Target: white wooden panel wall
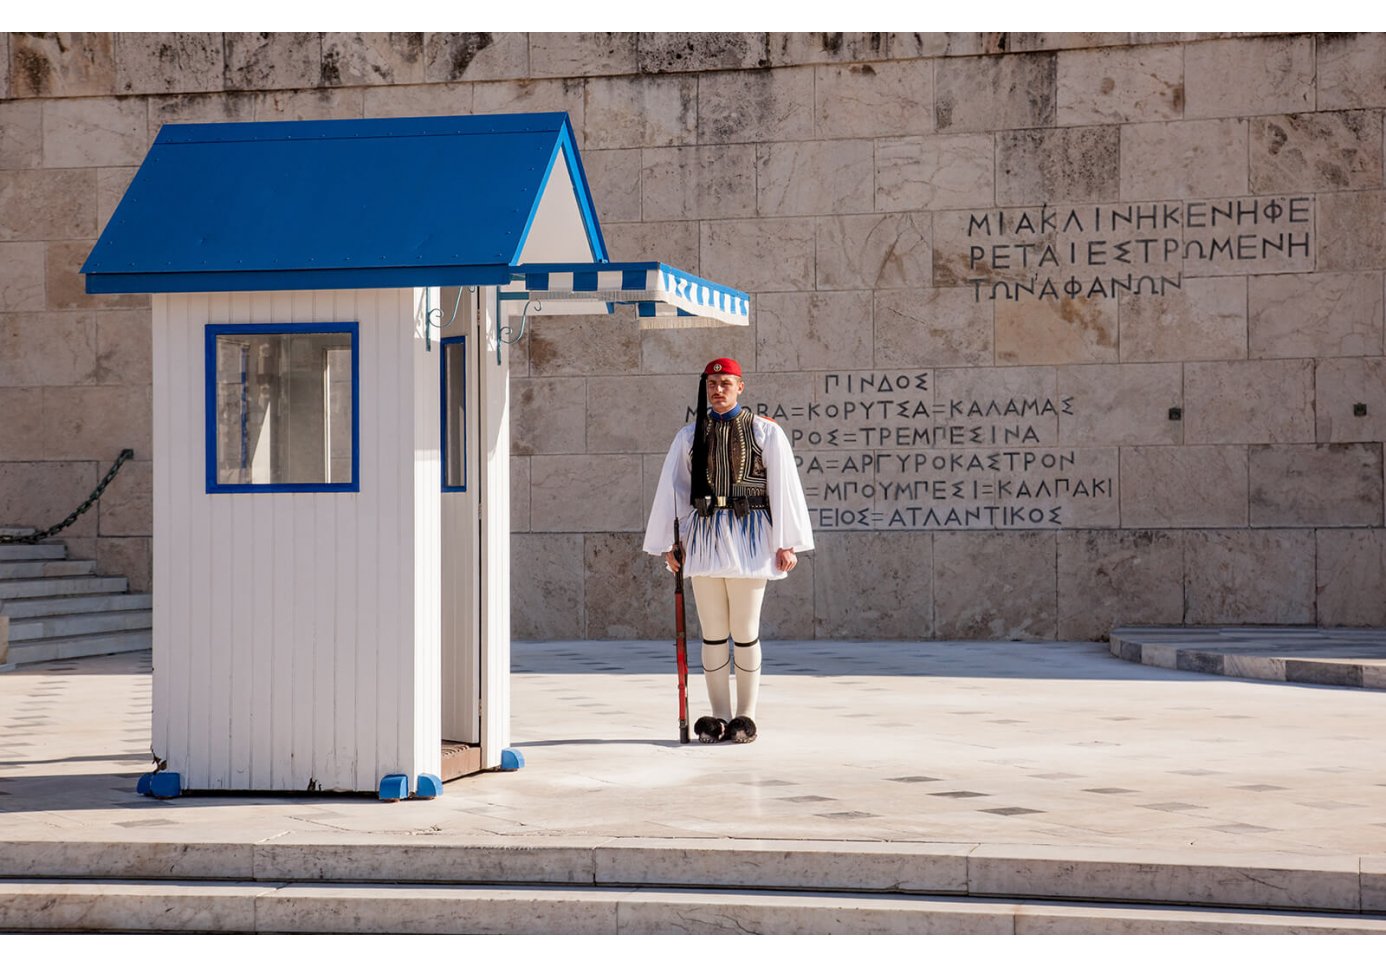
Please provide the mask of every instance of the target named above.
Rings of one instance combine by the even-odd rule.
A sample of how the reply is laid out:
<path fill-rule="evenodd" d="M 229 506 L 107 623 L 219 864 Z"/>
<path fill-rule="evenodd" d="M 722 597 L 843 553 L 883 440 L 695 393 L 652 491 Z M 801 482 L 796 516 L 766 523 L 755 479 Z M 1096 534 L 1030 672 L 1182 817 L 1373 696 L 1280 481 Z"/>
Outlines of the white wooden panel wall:
<path fill-rule="evenodd" d="M 186 789 L 374 790 L 384 773 L 438 772 L 439 531 L 437 357 L 422 350 L 411 290 L 171 295 L 154 297 L 154 747 L 169 769 L 181 772 Z M 360 493 L 207 494 L 205 489 L 204 392 L 204 325 L 209 322 L 348 322 L 359 322 Z"/>
<path fill-rule="evenodd" d="M 510 494 L 509 471 L 510 439 L 509 404 L 509 365 L 511 348 L 504 345 L 497 365 L 496 315 L 497 311 L 495 287 L 482 288 L 477 338 L 481 436 L 477 474 L 481 479 L 481 636 L 482 713 L 481 719 L 483 768 L 499 767 L 501 752 L 510 742 Z"/>

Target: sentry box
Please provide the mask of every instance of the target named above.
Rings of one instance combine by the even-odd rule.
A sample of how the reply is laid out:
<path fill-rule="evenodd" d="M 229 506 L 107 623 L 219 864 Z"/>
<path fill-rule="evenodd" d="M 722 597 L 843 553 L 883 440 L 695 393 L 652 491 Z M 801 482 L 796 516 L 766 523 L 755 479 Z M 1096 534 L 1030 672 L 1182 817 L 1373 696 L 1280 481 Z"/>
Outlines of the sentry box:
<path fill-rule="evenodd" d="M 606 313 L 631 304 L 642 327 L 746 325 L 747 295 L 654 262 L 610 263 L 570 124 L 565 113 L 365 120 L 168 125 L 163 128 L 83 268 L 88 293 L 153 293 L 153 750 L 160 768 L 140 782 L 141 791 L 166 796 L 188 791 L 370 791 L 388 799 L 436 795 L 444 778 L 523 763 L 509 743 L 509 437 L 508 352 L 533 315 Z"/>

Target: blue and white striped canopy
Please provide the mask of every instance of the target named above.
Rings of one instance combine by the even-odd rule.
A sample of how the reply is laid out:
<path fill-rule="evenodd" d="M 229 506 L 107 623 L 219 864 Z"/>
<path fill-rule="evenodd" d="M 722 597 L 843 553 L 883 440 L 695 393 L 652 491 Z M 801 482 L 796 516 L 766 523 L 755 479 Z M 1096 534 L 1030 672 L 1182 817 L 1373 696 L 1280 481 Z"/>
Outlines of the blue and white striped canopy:
<path fill-rule="evenodd" d="M 706 280 L 658 262 L 629 263 L 544 264 L 515 266 L 511 282 L 500 289 L 501 299 L 528 315 L 603 314 L 611 312 L 616 305 L 636 305 L 642 328 L 655 329 L 749 324 L 749 298 L 746 293 Z"/>

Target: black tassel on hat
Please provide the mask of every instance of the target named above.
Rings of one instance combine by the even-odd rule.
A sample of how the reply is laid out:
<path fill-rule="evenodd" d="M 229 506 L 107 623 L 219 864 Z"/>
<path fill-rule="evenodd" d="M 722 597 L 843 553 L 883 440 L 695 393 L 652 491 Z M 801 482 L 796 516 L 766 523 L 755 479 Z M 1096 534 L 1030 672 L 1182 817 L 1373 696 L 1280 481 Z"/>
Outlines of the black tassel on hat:
<path fill-rule="evenodd" d="M 708 377 L 706 371 L 700 378 L 697 402 L 695 432 L 691 458 L 691 475 L 690 498 L 692 504 L 696 507 L 700 497 L 711 499 L 714 495 L 708 472 L 708 409 L 706 385 Z"/>

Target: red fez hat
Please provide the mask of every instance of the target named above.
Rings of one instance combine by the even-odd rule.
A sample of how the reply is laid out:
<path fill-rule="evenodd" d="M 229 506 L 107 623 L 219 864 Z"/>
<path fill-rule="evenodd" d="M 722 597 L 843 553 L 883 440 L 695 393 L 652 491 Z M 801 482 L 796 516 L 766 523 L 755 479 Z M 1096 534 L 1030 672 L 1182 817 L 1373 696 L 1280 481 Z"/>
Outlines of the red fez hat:
<path fill-rule="evenodd" d="M 737 361 L 730 358 L 718 358 L 708 363 L 704 370 L 704 375 L 727 374 L 743 377 L 742 371 Z"/>

